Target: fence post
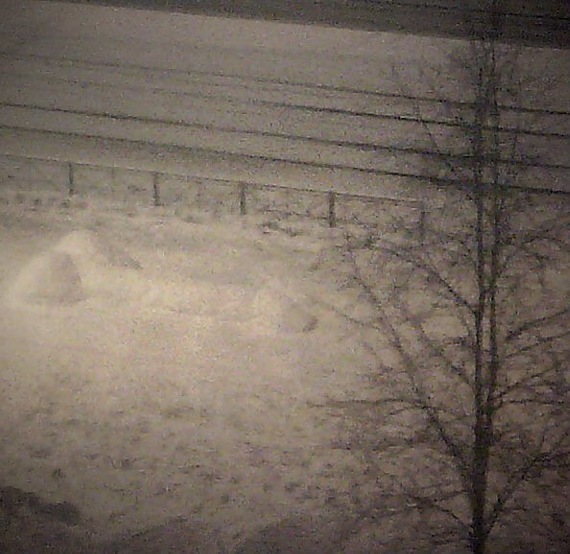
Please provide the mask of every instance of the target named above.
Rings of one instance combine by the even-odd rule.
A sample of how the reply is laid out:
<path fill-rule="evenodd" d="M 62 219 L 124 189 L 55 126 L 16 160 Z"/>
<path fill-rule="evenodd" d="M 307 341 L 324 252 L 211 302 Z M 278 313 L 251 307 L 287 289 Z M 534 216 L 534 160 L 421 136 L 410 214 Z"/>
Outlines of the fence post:
<path fill-rule="evenodd" d="M 247 187 L 246 183 L 240 182 L 239 185 L 239 195 L 240 215 L 244 217 L 247 213 L 246 192 Z"/>
<path fill-rule="evenodd" d="M 336 209 L 335 211 L 336 196 L 334 191 L 328 191 L 328 219 L 329 227 L 332 228 L 336 227 Z"/>
<path fill-rule="evenodd" d="M 68 197 L 70 198 L 75 194 L 74 171 L 74 166 L 70 161 L 68 164 Z"/>
<path fill-rule="evenodd" d="M 160 196 L 159 178 L 159 174 L 158 172 L 154 172 L 152 173 L 153 179 L 152 178 L 153 184 L 153 205 L 154 207 L 158 207 L 161 205 Z"/>

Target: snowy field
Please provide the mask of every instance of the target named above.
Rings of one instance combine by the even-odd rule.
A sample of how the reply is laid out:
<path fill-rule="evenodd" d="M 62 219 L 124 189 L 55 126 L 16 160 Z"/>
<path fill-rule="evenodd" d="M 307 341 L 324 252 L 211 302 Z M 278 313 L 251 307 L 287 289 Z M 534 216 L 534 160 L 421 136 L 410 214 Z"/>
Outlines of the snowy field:
<path fill-rule="evenodd" d="M 374 490 L 374 483 L 363 476 L 365 466 L 355 453 L 342 447 L 347 430 L 341 418 L 333 417 L 319 403 L 367 396 L 367 357 L 353 327 L 325 306 L 332 305 L 358 310 L 358 302 L 334 274 L 334 247 L 341 235 L 315 224 L 294 236 L 263 225 L 263 219 L 210 218 L 199 214 L 185 222 L 159 210 L 114 211 L 80 203 L 70 207 L 3 204 L 0 219 L 2 266 L 2 316 L 0 326 L 2 381 L 0 467 L 2 485 L 33 493 L 54 508 L 50 511 L 17 496 L 12 505 L 4 488 L 4 504 L 22 517 L 29 509 L 34 514 L 23 531 L 31 552 L 41 551 L 30 529 L 62 546 L 72 539 L 107 544 L 112 538 L 183 518 L 176 541 L 184 541 L 184 533 L 210 533 L 218 546 L 188 551 L 221 552 L 234 548 L 241 539 L 264 525 L 293 516 L 353 518 L 353 512 Z M 21 552 L 22 544 L 7 544 L 8 552 Z M 70 531 L 61 521 L 77 523 Z M 327 529 L 312 530 L 322 538 Z M 139 551 L 128 544 L 122 552 Z"/>
<path fill-rule="evenodd" d="M 0 210 L 1 275 L 0 362 L 2 384 L 0 408 L 0 518 L 4 552 L 153 552 L 256 553 L 260 552 L 351 553 L 388 552 L 386 543 L 407 550 L 425 524 L 420 514 L 403 516 L 399 487 L 409 480 L 431 479 L 432 454 L 418 447 L 403 455 L 391 442 L 416 435 L 419 421 L 402 416 L 394 423 L 374 428 L 380 414 L 365 407 L 355 418 L 338 408 L 344 401 L 373 399 L 395 393 L 400 385 L 398 374 L 378 369 L 396 362 L 381 332 L 354 323 L 374 315 L 339 254 L 346 229 L 331 229 L 314 221 L 261 214 L 244 217 L 214 211 L 121 205 L 121 200 L 77 196 L 70 201 L 37 192 L 27 196 L 2 195 Z M 567 302 L 563 270 L 547 274 L 551 302 Z M 449 398 L 449 382 L 429 376 L 434 391 Z M 553 200 L 542 215 L 565 214 L 564 203 Z M 428 298 L 419 290 L 414 305 L 421 310 Z M 440 320 L 436 332 L 458 332 Z M 377 440 L 386 445 L 380 453 L 370 448 Z M 457 544 L 437 552 L 458 553 Z M 380 501 L 381 516 L 369 508 Z M 381 261 L 370 268 L 383 274 Z"/>
<path fill-rule="evenodd" d="M 330 545 L 330 552 L 346 542 L 347 553 L 368 551 L 367 522 L 360 522 L 365 538 L 352 538 L 360 509 L 377 494 L 376 480 L 359 453 L 350 450 L 350 422 L 323 404 L 368 396 L 373 364 L 356 327 L 330 307 L 352 314 L 368 312 L 342 271 L 336 273 L 345 228 L 333 229 L 311 218 L 290 218 L 257 210 L 240 219 L 225 192 L 217 199 L 211 186 L 202 191 L 191 182 L 161 183 L 166 207 L 150 208 L 149 174 L 76 168 L 76 196 L 66 199 L 66 166 L 9 160 L 3 167 L 0 201 L 0 256 L 9 262 L 1 266 L 0 366 L 2 370 L 0 480 L 5 552 L 44 552 L 48 543 L 61 551 L 114 552 L 258 552 L 264 533 L 290 552 Z M 264 204 L 259 195 L 247 205 Z"/>
<path fill-rule="evenodd" d="M 336 145 L 308 148 L 308 137 L 369 141 L 379 134 L 398 146 L 413 146 L 426 140 L 406 124 L 371 127 L 355 124 L 354 116 L 333 116 L 325 126 L 319 118 L 283 107 L 281 117 L 248 104 L 251 99 L 354 111 L 401 112 L 403 104 L 383 102 L 374 92 L 399 93 L 401 81 L 413 84 L 416 95 L 462 97 L 452 78 L 434 83 L 417 72 L 423 58 L 438 68 L 456 41 L 334 29 L 73 5 L 62 11 L 57 3 L 9 2 L 0 22 L 2 65 L 0 152 L 118 166 L 115 171 L 77 170 L 77 196 L 65 200 L 66 165 L 3 161 L 0 186 L 0 270 L 1 299 L 0 320 L 0 520 L 4 552 L 46 552 L 46 540 L 59 552 L 155 552 L 254 553 L 266 551 L 362 554 L 382 550 L 383 543 L 410 544 L 423 520 L 385 517 L 380 524 L 366 509 L 379 498 L 379 470 L 360 449 L 350 447 L 369 429 L 322 405 L 375 396 L 370 377 L 377 376 L 379 350 L 387 366 L 394 360 L 383 339 L 349 320 L 368 316 L 370 307 L 358 294 L 337 252 L 345 231 L 308 219 L 285 219 L 259 211 L 237 218 L 235 202 L 222 208 L 211 190 L 198 202 L 186 183 L 164 182 L 165 207 L 149 208 L 152 187 L 148 171 L 186 172 L 199 177 L 240 179 L 407 198 L 416 197 L 406 183 L 343 167 L 350 163 L 366 170 L 383 164 L 398 170 L 410 162 L 388 154 L 383 160 Z M 540 98 L 540 107 L 566 111 L 570 59 L 566 52 L 526 49 L 529 107 Z M 381 473 L 397 481 L 402 475 L 422 475 L 422 452 L 405 459 L 381 458 Z M 187 128 L 61 112 L 65 110 L 109 111 L 134 118 L 166 117 L 195 125 L 196 134 L 187 134 Z M 251 135 L 243 142 L 230 127 L 262 133 L 274 124 L 306 141 Z M 551 163 L 564 163 L 569 138 L 561 138 L 543 152 Z M 564 135 L 567 119 L 553 118 L 538 123 Z M 381 209 L 385 229 L 392 229 L 393 218 L 414 216 Z M 414 430 L 414 421 L 383 431 L 399 437 Z M 384 515 L 398 512 L 402 507 L 385 492 Z M 568 186 L 567 173 L 562 172 L 549 186 Z M 178 148 L 206 145 L 186 158 Z M 565 211 L 565 199 L 547 209 Z M 151 143 L 162 139 L 170 145 L 166 150 Z M 120 166 L 146 171 L 127 173 Z M 322 165 L 304 163 L 321 157 Z M 561 273 L 552 280 L 562 288 Z"/>

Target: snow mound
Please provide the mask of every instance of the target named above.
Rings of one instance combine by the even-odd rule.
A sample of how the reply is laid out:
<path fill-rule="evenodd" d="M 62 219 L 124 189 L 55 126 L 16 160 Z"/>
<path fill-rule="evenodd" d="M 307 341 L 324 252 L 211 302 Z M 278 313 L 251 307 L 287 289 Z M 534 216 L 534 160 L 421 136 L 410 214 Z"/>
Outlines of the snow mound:
<path fill-rule="evenodd" d="M 81 277 L 78 269 L 72 257 L 67 253 L 50 250 L 34 259 L 20 271 L 9 293 L 8 300 L 13 303 L 25 303 L 55 305 L 67 305 L 74 304 L 84 299 L 85 295 Z"/>
<path fill-rule="evenodd" d="M 66 253 L 72 257 L 80 269 L 86 269 L 93 266 L 137 269 L 141 269 L 140 263 L 134 259 L 122 248 L 98 233 L 94 231 L 84 230 L 76 230 L 63 237 L 60 241 L 54 248 L 55 251 Z"/>
<path fill-rule="evenodd" d="M 56 245 L 32 259 L 19 273 L 15 281 L 8 291 L 7 298 L 8 304 L 14 306 L 25 304 L 32 305 L 70 305 L 86 299 L 106 287 L 114 288 L 111 270 L 117 267 L 121 273 L 126 269 L 140 269 L 140 264 L 120 248 L 91 231 L 77 230 L 63 237 Z"/>
<path fill-rule="evenodd" d="M 274 280 L 269 282 L 258 291 L 252 302 L 252 321 L 255 331 L 261 334 L 284 333 L 304 333 L 312 331 L 316 328 L 318 321 L 315 315 L 311 313 L 307 306 L 307 301 L 300 298 L 296 298 L 285 290 L 284 286 L 278 281 Z"/>

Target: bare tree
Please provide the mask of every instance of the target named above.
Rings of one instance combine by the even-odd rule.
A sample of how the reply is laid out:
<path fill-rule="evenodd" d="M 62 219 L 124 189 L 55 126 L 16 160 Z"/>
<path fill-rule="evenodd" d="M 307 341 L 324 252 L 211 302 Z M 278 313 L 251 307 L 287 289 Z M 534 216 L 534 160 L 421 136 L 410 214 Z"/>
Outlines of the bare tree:
<path fill-rule="evenodd" d="M 570 544 L 569 510 L 570 447 L 569 304 L 563 269 L 569 269 L 568 196 L 529 190 L 520 184 L 526 168 L 536 160 L 530 156 L 523 139 L 526 120 L 515 108 L 522 92 L 514 70 L 512 49 L 497 44 L 496 32 L 473 42 L 469 60 L 462 59 L 462 80 L 474 93 L 470 105 L 448 105 L 455 113 L 454 146 L 462 151 L 451 154 L 426 124 L 425 130 L 445 167 L 444 173 L 456 184 L 439 194 L 444 198 L 440 210 L 433 208 L 421 241 L 383 236 L 347 237 L 344 255 L 352 282 L 373 312 L 367 318 L 345 315 L 360 325 L 376 369 L 371 397 L 339 406 L 357 419 L 355 441 L 377 475 L 379 491 L 376 508 L 389 498 L 401 500 L 389 513 L 394 518 L 399 511 L 407 515 L 405 525 L 411 527 L 414 513 L 419 516 L 412 542 L 418 550 L 464 548 L 476 554 L 492 551 L 561 552 Z"/>

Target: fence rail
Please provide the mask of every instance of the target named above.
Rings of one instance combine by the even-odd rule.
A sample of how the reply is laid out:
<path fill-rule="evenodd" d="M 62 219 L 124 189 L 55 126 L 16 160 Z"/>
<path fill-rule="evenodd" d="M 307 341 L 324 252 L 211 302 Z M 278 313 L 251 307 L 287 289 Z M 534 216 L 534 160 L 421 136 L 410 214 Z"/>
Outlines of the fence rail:
<path fill-rule="evenodd" d="M 277 212 L 288 215 L 308 217 L 314 219 L 325 220 L 330 229 L 344 223 L 370 224 L 370 221 L 363 221 L 356 217 L 348 219 L 339 214 L 339 206 L 355 200 L 363 205 L 371 205 L 376 209 L 387 205 L 404 207 L 417 214 L 412 226 L 422 235 L 428 209 L 423 201 L 415 199 L 349 193 L 332 190 L 323 190 L 306 187 L 297 187 L 268 183 L 264 184 L 236 179 L 205 177 L 197 174 L 147 170 L 132 166 L 112 164 L 80 162 L 72 160 L 46 157 L 2 154 L 2 159 L 31 163 L 35 162 L 56 164 L 65 169 L 65 186 L 60 189 L 63 196 L 70 198 L 81 194 L 79 185 L 78 170 L 83 168 L 109 171 L 113 182 L 117 170 L 149 175 L 151 184 L 148 189 L 148 205 L 155 207 L 164 206 L 168 204 L 163 195 L 163 183 L 169 179 L 195 179 L 199 181 L 205 181 L 214 186 L 233 188 L 233 196 L 240 215 L 245 216 L 252 212 L 251 206 L 257 191 L 273 191 L 286 194 L 311 195 L 324 208 L 318 211 L 319 215 L 295 211 L 293 207 L 286 210 L 266 205 L 258 211 L 267 212 Z"/>

